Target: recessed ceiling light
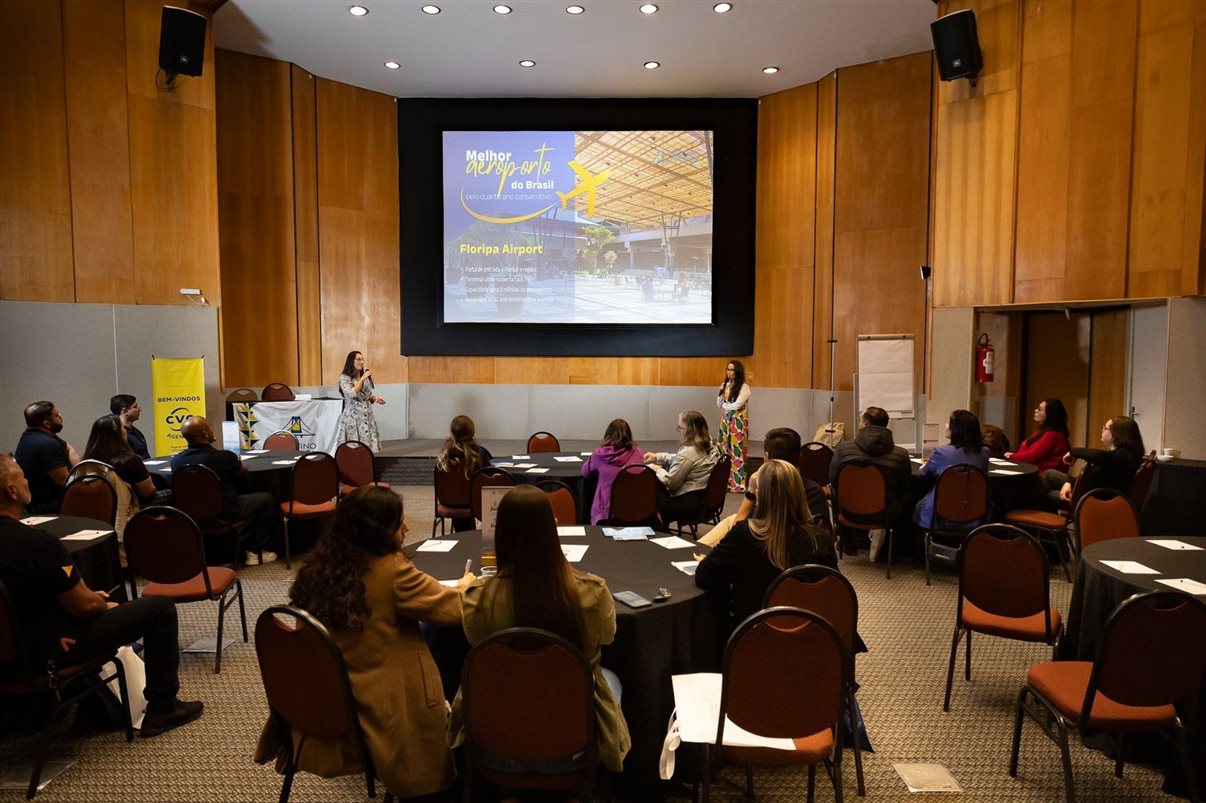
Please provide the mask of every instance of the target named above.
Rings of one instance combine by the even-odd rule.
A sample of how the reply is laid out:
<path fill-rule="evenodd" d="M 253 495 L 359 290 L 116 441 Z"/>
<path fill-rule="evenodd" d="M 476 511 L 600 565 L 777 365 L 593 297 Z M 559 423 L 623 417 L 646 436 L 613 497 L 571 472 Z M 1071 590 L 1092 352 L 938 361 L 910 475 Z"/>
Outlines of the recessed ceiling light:
<path fill-rule="evenodd" d="M 645 69 L 650 70 L 657 69 L 660 65 L 660 63 L 656 61 L 648 61 L 643 64 Z"/>
<path fill-rule="evenodd" d="M 732 3 L 726 2 L 718 2 L 713 7 L 714 12 L 722 14 L 732 10 Z"/>
<path fill-rule="evenodd" d="M 494 12 L 501 15 L 505 15 L 511 13 L 513 9 L 509 6 L 504 4 L 498 4 L 493 7 Z"/>
<path fill-rule="evenodd" d="M 584 13 L 585 10 L 583 6 L 579 5 L 571 5 L 566 7 L 566 12 L 572 15 L 578 15 Z"/>
<path fill-rule="evenodd" d="M 351 15 L 359 17 L 367 15 L 369 11 L 366 7 L 359 5 L 352 5 L 348 10 Z"/>
<path fill-rule="evenodd" d="M 392 61 L 388 61 L 384 63 L 384 66 L 392 70 L 399 69 L 401 65 L 399 63 Z"/>
<path fill-rule="evenodd" d="M 762 73 L 770 75 L 779 72 L 780 67 L 775 66 L 767 66 L 762 69 Z"/>
<path fill-rule="evenodd" d="M 524 59 L 519 62 L 519 66 L 527 68 L 534 67 L 535 65 L 535 61 L 528 59 Z"/>
<path fill-rule="evenodd" d="M 421 9 L 423 13 L 430 15 L 435 15 L 441 13 L 441 8 L 438 6 L 428 4 L 430 5 L 423 5 Z"/>
<path fill-rule="evenodd" d="M 640 12 L 644 14 L 649 15 L 656 13 L 659 9 L 658 5 L 651 3 L 645 3 L 639 7 Z"/>

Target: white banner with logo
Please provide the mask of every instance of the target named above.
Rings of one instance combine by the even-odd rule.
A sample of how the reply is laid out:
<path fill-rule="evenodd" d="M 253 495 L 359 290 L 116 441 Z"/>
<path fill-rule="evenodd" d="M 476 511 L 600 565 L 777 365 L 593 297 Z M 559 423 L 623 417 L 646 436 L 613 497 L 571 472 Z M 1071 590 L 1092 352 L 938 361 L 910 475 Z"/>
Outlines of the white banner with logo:
<path fill-rule="evenodd" d="M 343 404 L 341 400 L 297 401 L 237 403 L 233 405 L 235 417 L 239 427 L 240 447 L 246 450 L 264 448 L 263 444 L 273 433 L 286 432 L 296 436 L 301 451 L 321 451 L 333 455 L 339 443 L 339 425 Z"/>

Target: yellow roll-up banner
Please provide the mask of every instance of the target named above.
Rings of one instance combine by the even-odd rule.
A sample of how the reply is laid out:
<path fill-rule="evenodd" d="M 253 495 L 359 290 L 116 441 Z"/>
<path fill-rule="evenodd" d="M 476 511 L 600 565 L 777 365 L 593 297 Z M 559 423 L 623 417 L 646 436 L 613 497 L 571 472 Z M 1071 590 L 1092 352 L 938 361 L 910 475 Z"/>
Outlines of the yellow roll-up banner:
<path fill-rule="evenodd" d="M 184 450 L 187 446 L 181 434 L 181 425 L 191 415 L 205 416 L 206 412 L 204 388 L 204 361 L 203 357 L 191 358 L 164 358 L 152 357 L 152 382 L 154 401 L 155 438 L 156 452 L 160 454 L 174 454 Z"/>

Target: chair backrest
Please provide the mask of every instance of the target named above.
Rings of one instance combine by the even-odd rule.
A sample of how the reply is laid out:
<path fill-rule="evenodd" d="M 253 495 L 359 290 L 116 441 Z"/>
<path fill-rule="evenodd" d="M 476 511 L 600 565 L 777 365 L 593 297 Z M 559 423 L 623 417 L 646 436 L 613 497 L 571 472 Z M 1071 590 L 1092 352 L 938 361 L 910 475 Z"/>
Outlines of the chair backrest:
<path fill-rule="evenodd" d="M 552 507 L 557 525 L 564 526 L 573 525 L 578 523 L 577 504 L 573 492 L 566 484 L 558 480 L 546 479 L 537 483 L 537 487 L 544 491 Z"/>
<path fill-rule="evenodd" d="M 1106 623 L 1094 663 L 1082 711 L 1082 722 L 1090 722 L 1090 707 L 1098 691 L 1119 705 L 1148 706 L 1180 703 L 1197 698 L 1206 667 L 1206 603 L 1183 592 L 1160 591 L 1134 595 L 1121 604 Z"/>
<path fill-rule="evenodd" d="M 774 738 L 799 738 L 839 726 L 849 678 L 849 657 L 841 637 L 832 625 L 816 613 L 792 607 L 774 607 L 757 612 L 740 624 L 729 639 L 722 663 L 722 688 L 716 742 L 722 742 L 726 718 L 739 727 L 754 734 Z"/>
<path fill-rule="evenodd" d="M 478 469 L 472 476 L 470 480 L 470 508 L 475 519 L 482 520 L 481 489 L 486 486 L 492 486 L 507 487 L 516 485 L 515 479 L 503 469 L 487 465 Z"/>
<path fill-rule="evenodd" d="M 472 648 L 463 665 L 461 684 L 466 740 L 466 758 L 474 767 L 498 774 L 539 773 L 546 776 L 565 773 L 568 785 L 573 785 L 572 777 L 591 770 L 598 762 L 594 674 L 580 650 L 562 637 L 536 628 L 507 628 L 488 637 Z M 557 788 L 551 782 L 545 788 Z"/>
<path fill-rule="evenodd" d="M 323 452 L 311 452 L 302 456 L 293 466 L 291 482 L 291 501 L 307 504 L 320 504 L 334 499 L 338 494 L 338 472 L 336 462 L 332 456 Z"/>
<path fill-rule="evenodd" d="M 969 465 L 952 465 L 944 469 L 939 475 L 935 485 L 933 508 L 929 528 L 942 527 L 962 528 L 982 519 L 987 515 L 989 493 L 987 475 L 977 467 Z"/>
<path fill-rule="evenodd" d="M 882 471 L 876 466 L 864 460 L 855 460 L 842 466 L 837 477 L 837 500 L 841 513 L 864 517 L 871 517 L 884 514 L 886 506 L 886 484 Z"/>
<path fill-rule="evenodd" d="M 435 490 L 435 498 L 437 503 L 450 507 L 462 507 L 467 508 L 471 506 L 470 495 L 470 478 L 458 469 L 446 471 L 436 467 L 434 471 L 433 483 Z"/>
<path fill-rule="evenodd" d="M 1035 537 L 1014 526 L 1002 524 L 988 524 L 975 529 L 968 537 L 958 555 L 959 587 L 957 621 L 961 621 L 964 599 L 988 613 L 1010 617 L 1025 617 L 1049 611 L 1048 561 L 1045 552 Z M 1051 624 L 1048 617 L 1047 634 L 1051 635 Z"/>
<path fill-rule="evenodd" d="M 297 451 L 299 447 L 297 437 L 291 433 L 284 431 L 277 431 L 272 434 L 265 440 L 263 445 L 265 449 L 272 451 Z"/>
<path fill-rule="evenodd" d="M 60 508 L 60 514 L 92 518 L 107 522 L 111 526 L 115 526 L 118 506 L 117 495 L 112 485 L 100 476 L 92 475 L 79 476 L 67 486 Z"/>
<path fill-rule="evenodd" d="M 527 444 L 527 450 L 529 453 L 541 453 L 560 452 L 561 448 L 558 440 L 553 434 L 543 431 L 535 433 L 529 437 Z"/>
<path fill-rule="evenodd" d="M 1154 478 L 1156 458 L 1156 453 L 1153 449 L 1148 455 L 1144 457 L 1134 477 L 1128 490 L 1128 496 L 1136 511 L 1141 511 L 1146 500 Z"/>
<path fill-rule="evenodd" d="M 724 508 L 732 465 L 730 456 L 722 455 L 711 471 L 705 491 L 703 506 L 703 521 L 712 520 Z"/>
<path fill-rule="evenodd" d="M 140 505 L 129 484 L 122 480 L 113 467 L 98 460 L 90 459 L 79 462 L 69 473 L 67 481 L 68 487 L 81 478 L 87 476 L 95 476 L 101 478 L 110 486 L 116 497 L 116 512 L 113 519 L 102 519 L 111 522 L 119 536 L 123 535 L 125 527 L 130 518 L 139 510 Z"/>
<path fill-rule="evenodd" d="M 326 627 L 310 614 L 298 608 L 286 606 L 271 606 L 258 617 L 255 629 L 255 647 L 273 725 L 277 730 L 282 744 L 293 745 L 292 733 L 316 739 L 347 742 L 354 744 L 368 772 L 372 774 L 371 758 L 366 748 L 344 658 Z M 291 617 L 294 623 L 290 625 L 283 617 Z"/>
<path fill-rule="evenodd" d="M 254 402 L 259 400 L 259 396 L 253 389 L 247 388 L 238 388 L 228 392 L 224 400 L 228 403 L 237 403 Z"/>
<path fill-rule="evenodd" d="M 1112 489 L 1098 488 L 1085 493 L 1079 500 L 1074 511 L 1075 530 L 1078 543 L 1078 552 L 1097 542 L 1117 538 L 1138 537 L 1140 533 L 1137 515 L 1128 496 Z"/>
<path fill-rule="evenodd" d="M 172 473 L 172 489 L 175 505 L 200 524 L 225 521 L 227 513 L 221 480 L 214 471 L 207 466 L 197 464 L 186 466 Z"/>
<path fill-rule="evenodd" d="M 833 454 L 833 450 L 825 444 L 814 441 L 801 446 L 798 457 L 797 464 L 802 476 L 821 485 L 826 485 L 829 481 L 828 476 Z"/>
<path fill-rule="evenodd" d="M 370 447 L 359 441 L 347 441 L 338 446 L 335 453 L 335 458 L 340 482 L 348 486 L 357 487 L 371 484 L 376 481 L 376 476 L 373 453 Z"/>
<path fill-rule="evenodd" d="M 201 532 L 195 521 L 183 511 L 173 507 L 155 506 L 140 511 L 127 524 L 124 539 L 127 560 L 131 575 L 131 584 L 140 577 L 150 582 L 166 584 L 182 583 L 201 574 L 208 596 L 212 596 Z"/>
<path fill-rule="evenodd" d="M 660 484 L 654 471 L 646 465 L 630 465 L 621 468 L 613 483 L 608 518 L 618 523 L 646 524 L 657 517 L 657 495 Z"/>
<path fill-rule="evenodd" d="M 804 609 L 818 614 L 831 624 L 841 637 L 843 645 L 853 660 L 857 632 L 858 604 L 856 592 L 849 580 L 838 571 L 830 567 L 816 564 L 808 564 L 787 569 L 776 578 L 766 592 L 762 608 L 780 607 L 785 606 Z"/>
<path fill-rule="evenodd" d="M 261 400 L 266 401 L 291 401 L 296 398 L 293 392 L 286 384 L 274 382 L 267 385 L 263 390 L 261 394 Z"/>

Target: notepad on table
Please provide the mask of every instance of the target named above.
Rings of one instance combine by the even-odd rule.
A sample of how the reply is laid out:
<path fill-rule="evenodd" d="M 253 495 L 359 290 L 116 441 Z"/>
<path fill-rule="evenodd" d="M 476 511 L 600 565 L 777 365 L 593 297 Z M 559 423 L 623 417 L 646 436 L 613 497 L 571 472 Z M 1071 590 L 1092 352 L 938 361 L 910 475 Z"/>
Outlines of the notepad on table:
<path fill-rule="evenodd" d="M 689 548 L 694 546 L 693 542 L 687 540 L 674 535 L 648 539 L 649 541 L 667 549 L 674 549 Z"/>
<path fill-rule="evenodd" d="M 1156 582 L 1184 592 L 1196 595 L 1206 595 L 1206 584 L 1187 578 L 1181 578 L 1169 579 L 1158 579 Z"/>
<path fill-rule="evenodd" d="M 549 472 L 549 468 L 539 467 L 529 468 L 525 473 L 532 474 L 541 474 Z"/>
<path fill-rule="evenodd" d="M 36 526 L 40 524 L 50 522 L 56 520 L 57 516 L 31 516 L 21 519 L 21 522 L 29 526 Z"/>
<path fill-rule="evenodd" d="M 1148 539 L 1149 543 L 1168 549 L 1174 550 L 1201 551 L 1202 547 L 1173 539 Z"/>
<path fill-rule="evenodd" d="M 109 534 L 114 530 L 92 530 L 81 530 L 75 533 L 63 537 L 59 540 L 70 541 L 82 541 L 93 540 Z"/>
<path fill-rule="evenodd" d="M 429 539 L 420 543 L 416 550 L 418 552 L 449 552 L 457 545 L 458 541 L 452 540 Z"/>
<path fill-rule="evenodd" d="M 1160 572 L 1136 561 L 1118 560 L 1119 561 L 1103 560 L 1101 563 L 1124 574 L 1134 574 L 1155 575 L 1160 574 Z"/>
<path fill-rule="evenodd" d="M 582 462 L 581 458 L 577 456 L 558 456 L 553 459 L 558 462 Z"/>

